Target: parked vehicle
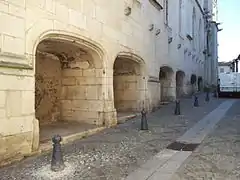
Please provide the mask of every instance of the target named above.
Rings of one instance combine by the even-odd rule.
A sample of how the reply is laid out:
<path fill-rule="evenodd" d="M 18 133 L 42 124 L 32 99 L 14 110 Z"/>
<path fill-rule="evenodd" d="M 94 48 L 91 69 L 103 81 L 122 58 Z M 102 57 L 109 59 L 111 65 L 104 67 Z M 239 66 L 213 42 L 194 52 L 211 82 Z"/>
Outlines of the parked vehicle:
<path fill-rule="evenodd" d="M 219 76 L 219 82 L 218 93 L 219 97 L 224 96 L 230 96 L 239 95 L 240 93 L 240 73 L 236 72 L 230 72 L 226 73 L 220 73 Z"/>

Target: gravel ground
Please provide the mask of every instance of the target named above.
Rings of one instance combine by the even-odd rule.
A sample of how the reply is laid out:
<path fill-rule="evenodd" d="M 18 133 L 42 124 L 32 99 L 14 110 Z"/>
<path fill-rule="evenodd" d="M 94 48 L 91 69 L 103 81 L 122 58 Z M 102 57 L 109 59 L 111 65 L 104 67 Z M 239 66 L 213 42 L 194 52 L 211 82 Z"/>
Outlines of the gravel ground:
<path fill-rule="evenodd" d="M 235 180 L 240 180 L 240 113 L 239 109 L 240 105 L 240 100 L 234 104 L 234 105 L 227 113 L 226 115 L 220 122 L 216 127 L 216 129 L 207 137 L 196 151 L 189 158 L 185 163 L 185 165 L 181 166 L 177 173 L 173 176 L 172 180 Z"/>
<path fill-rule="evenodd" d="M 198 121 L 218 106 L 223 100 L 211 99 L 210 103 L 203 103 L 204 98 L 202 95 L 199 100 L 200 102 L 200 107 L 196 108 L 192 108 L 192 99 L 183 99 L 181 102 L 181 110 L 183 115 L 179 116 L 173 116 L 174 104 L 170 104 L 147 116 L 149 124 L 149 131 L 139 131 L 140 123 L 140 119 L 139 117 L 113 128 L 107 129 L 100 133 L 64 146 L 63 150 L 66 167 L 64 171 L 60 173 L 54 173 L 50 171 L 50 165 L 51 153 L 27 159 L 10 167 L 2 168 L 0 171 L 0 179 L 3 180 L 10 179 L 23 180 L 49 180 L 65 180 L 63 179 L 72 180 L 120 180 L 125 178 L 128 174 L 136 169 L 150 158 L 163 149 L 169 144 L 184 133 Z"/>

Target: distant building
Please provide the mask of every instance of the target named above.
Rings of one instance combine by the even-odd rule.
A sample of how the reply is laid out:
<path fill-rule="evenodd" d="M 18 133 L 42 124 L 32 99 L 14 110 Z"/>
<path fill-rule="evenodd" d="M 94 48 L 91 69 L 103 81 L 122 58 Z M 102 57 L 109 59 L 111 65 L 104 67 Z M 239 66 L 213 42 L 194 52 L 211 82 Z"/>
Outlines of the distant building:
<path fill-rule="evenodd" d="M 232 71 L 231 68 L 231 62 L 218 62 L 218 73 L 222 73 L 231 72 Z"/>

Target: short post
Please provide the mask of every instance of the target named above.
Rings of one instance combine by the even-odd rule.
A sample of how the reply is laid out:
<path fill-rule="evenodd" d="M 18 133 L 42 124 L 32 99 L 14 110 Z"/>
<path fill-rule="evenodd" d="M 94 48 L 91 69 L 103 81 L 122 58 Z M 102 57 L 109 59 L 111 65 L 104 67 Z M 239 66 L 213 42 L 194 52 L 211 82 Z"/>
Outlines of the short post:
<path fill-rule="evenodd" d="M 199 105 L 198 98 L 195 94 L 194 99 L 194 107 L 198 107 Z"/>
<path fill-rule="evenodd" d="M 147 120 L 146 115 L 147 114 L 145 110 L 143 109 L 141 112 L 141 130 L 148 130 L 148 124 Z"/>
<path fill-rule="evenodd" d="M 51 165 L 51 170 L 55 172 L 60 171 L 62 171 L 65 167 L 62 154 L 61 148 L 61 144 L 60 142 L 62 141 L 62 137 L 60 135 L 56 135 L 52 138 L 53 146 L 52 158 Z"/>
<path fill-rule="evenodd" d="M 209 102 L 210 98 L 209 97 L 209 91 L 207 91 L 206 94 L 205 101 L 208 102 Z"/>
<path fill-rule="evenodd" d="M 180 100 L 176 100 L 175 111 L 175 115 L 180 115 L 181 114 L 180 111 Z"/>

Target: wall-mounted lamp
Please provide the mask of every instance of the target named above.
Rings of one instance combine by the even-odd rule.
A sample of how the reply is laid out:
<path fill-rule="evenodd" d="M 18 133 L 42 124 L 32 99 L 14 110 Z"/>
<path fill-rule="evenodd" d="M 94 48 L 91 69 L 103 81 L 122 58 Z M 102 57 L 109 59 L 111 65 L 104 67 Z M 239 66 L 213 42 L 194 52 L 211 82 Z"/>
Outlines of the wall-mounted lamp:
<path fill-rule="evenodd" d="M 149 27 L 149 31 L 152 31 L 154 28 L 154 24 L 150 24 Z"/>
<path fill-rule="evenodd" d="M 131 14 L 131 6 L 130 8 L 129 6 L 124 9 L 124 13 L 127 17 L 128 16 Z"/>
<path fill-rule="evenodd" d="M 177 48 L 180 49 L 181 48 L 181 44 L 178 44 Z M 184 52 L 185 52 L 185 51 L 184 50 Z"/>
<path fill-rule="evenodd" d="M 171 37 L 168 38 L 168 43 L 170 44 L 173 40 L 173 38 Z"/>
<path fill-rule="evenodd" d="M 158 28 L 156 31 L 156 36 L 160 34 L 161 32 L 160 28 L 159 30 Z"/>

